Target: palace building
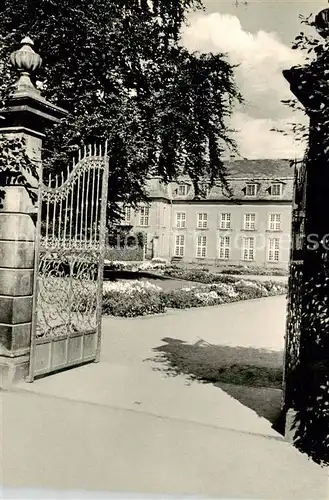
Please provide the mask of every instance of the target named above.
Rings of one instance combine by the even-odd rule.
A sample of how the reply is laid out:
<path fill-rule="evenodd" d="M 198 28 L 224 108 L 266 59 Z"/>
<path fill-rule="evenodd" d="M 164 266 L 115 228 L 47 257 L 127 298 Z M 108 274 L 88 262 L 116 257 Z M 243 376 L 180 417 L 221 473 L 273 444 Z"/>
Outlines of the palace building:
<path fill-rule="evenodd" d="M 142 231 L 147 234 L 146 255 L 148 259 L 154 257 L 192 262 L 239 264 L 273 267 L 287 267 L 289 263 L 294 170 L 290 160 L 234 160 L 226 163 L 231 196 L 220 186 L 215 185 L 202 199 L 195 199 L 193 184 L 188 178 L 182 178 L 177 182 L 164 185 L 159 178 L 152 178 L 149 182 L 148 190 L 149 202 L 143 205 L 136 211 L 129 207 L 125 207 L 125 217 L 121 224 L 133 226 L 133 231 Z"/>

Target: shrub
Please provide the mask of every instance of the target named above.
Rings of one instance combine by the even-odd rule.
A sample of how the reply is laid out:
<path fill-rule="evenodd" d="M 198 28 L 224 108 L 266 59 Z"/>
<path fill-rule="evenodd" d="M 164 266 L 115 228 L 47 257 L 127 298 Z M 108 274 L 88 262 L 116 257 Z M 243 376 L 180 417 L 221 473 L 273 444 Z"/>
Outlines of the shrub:
<path fill-rule="evenodd" d="M 129 295 L 124 294 L 120 292 L 110 291 L 104 294 L 103 301 L 103 314 L 124 317 L 131 317 L 142 316 L 150 314 L 160 313 L 165 311 L 164 305 L 160 299 L 160 294 L 149 291 L 144 293 L 141 293 L 137 291 Z"/>
<path fill-rule="evenodd" d="M 166 292 L 161 292 L 161 299 L 162 303 L 165 308 L 185 309 L 187 308 L 196 307 L 203 304 L 197 297 L 193 291 L 182 289 L 178 290 L 173 290 Z"/>
<path fill-rule="evenodd" d="M 137 247 L 138 246 L 132 247 L 124 246 L 126 247 L 107 247 L 105 251 L 105 259 L 111 261 L 139 261 L 143 260 L 143 248 Z"/>
<path fill-rule="evenodd" d="M 164 307 L 160 297 L 160 288 L 147 282 L 131 281 L 124 282 L 110 282 L 104 283 L 103 300 L 103 313 L 109 315 L 125 317 L 132 317 L 164 312 Z"/>
<path fill-rule="evenodd" d="M 269 295 L 276 295 L 283 294 L 287 292 L 287 286 L 283 283 L 278 283 L 270 281 L 265 281 L 267 282 L 262 282 L 263 287 L 267 290 Z"/>
<path fill-rule="evenodd" d="M 242 283 L 238 283 L 235 288 L 241 299 L 242 300 L 254 299 L 263 297 L 267 295 L 267 293 L 265 295 L 264 293 L 264 289 L 253 287 L 251 287 L 247 285 Z M 268 292 L 267 291 L 265 288 L 265 292 Z"/>
<path fill-rule="evenodd" d="M 154 257 L 154 258 L 151 259 L 151 263 L 154 264 L 161 264 L 165 266 L 166 265 L 168 265 L 168 261 L 166 259 Z"/>
<path fill-rule="evenodd" d="M 236 279 L 236 278 L 216 273 L 213 273 L 208 270 L 198 269 L 186 269 L 177 267 L 173 268 L 172 266 L 164 269 L 164 274 L 169 277 L 181 279 L 186 281 L 190 281 L 207 284 L 216 283 L 222 283 L 224 282 L 229 283 L 233 283 Z"/>
<path fill-rule="evenodd" d="M 170 268 L 165 268 L 165 275 L 175 278 L 181 279 L 187 281 L 193 281 L 203 283 L 209 283 L 213 281 L 212 277 L 213 277 L 212 273 L 209 273 L 209 271 L 198 270 L 194 269 L 187 269 L 176 267 L 171 266 Z"/>

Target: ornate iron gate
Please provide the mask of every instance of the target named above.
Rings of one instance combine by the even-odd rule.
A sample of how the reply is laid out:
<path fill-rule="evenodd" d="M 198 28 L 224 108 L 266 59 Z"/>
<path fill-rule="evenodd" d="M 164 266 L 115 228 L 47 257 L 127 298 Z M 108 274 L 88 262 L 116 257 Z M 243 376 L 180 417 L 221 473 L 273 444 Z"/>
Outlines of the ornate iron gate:
<path fill-rule="evenodd" d="M 36 233 L 35 268 L 30 364 L 28 381 L 32 382 L 36 376 L 47 374 L 83 363 L 99 360 L 101 336 L 102 291 L 105 243 L 108 176 L 108 162 L 106 144 L 104 149 L 94 146 L 79 152 L 79 161 L 60 176 L 50 176 L 46 185 L 41 178 L 39 184 L 37 229 Z"/>

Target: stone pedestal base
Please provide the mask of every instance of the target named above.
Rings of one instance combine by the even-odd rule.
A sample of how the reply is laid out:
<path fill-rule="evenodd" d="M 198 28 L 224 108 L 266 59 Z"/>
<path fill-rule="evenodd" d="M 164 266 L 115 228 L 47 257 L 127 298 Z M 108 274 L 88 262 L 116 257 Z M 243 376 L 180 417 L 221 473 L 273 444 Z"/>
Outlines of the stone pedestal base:
<path fill-rule="evenodd" d="M 292 409 L 289 409 L 286 414 L 285 429 L 285 440 L 291 444 L 294 445 L 297 428 L 295 423 L 296 417 L 296 411 Z"/>
<path fill-rule="evenodd" d="M 0 356 L 0 388 L 6 389 L 10 389 L 14 384 L 26 378 L 28 374 L 29 368 L 29 354 L 25 354 L 14 358 L 10 358 L 5 356 Z"/>
<path fill-rule="evenodd" d="M 23 186 L 4 186 L 5 195 L 0 210 L 0 340 L 0 387 L 8 388 L 16 382 L 23 379 L 28 375 L 33 303 L 33 291 L 35 244 L 35 224 L 31 214 L 35 209 L 26 190 Z"/>

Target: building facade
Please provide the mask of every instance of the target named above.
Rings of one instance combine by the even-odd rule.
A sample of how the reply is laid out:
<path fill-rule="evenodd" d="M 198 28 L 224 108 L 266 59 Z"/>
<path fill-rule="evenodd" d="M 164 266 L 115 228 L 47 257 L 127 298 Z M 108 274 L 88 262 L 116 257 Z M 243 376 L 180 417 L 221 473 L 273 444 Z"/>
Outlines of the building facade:
<path fill-rule="evenodd" d="M 227 163 L 228 180 L 231 193 L 227 192 L 219 185 L 215 185 L 203 199 L 196 199 L 192 182 L 187 178 L 182 178 L 177 182 L 164 185 L 159 178 L 152 178 L 148 185 L 149 202 L 135 211 L 130 207 L 125 207 L 125 217 L 123 224 L 132 226 L 133 231 L 144 231 L 147 235 L 146 254 L 148 258 L 154 257 L 192 262 L 219 264 L 247 264 L 268 267 L 288 267 L 290 250 L 292 202 L 294 173 L 290 160 L 240 160 Z"/>

